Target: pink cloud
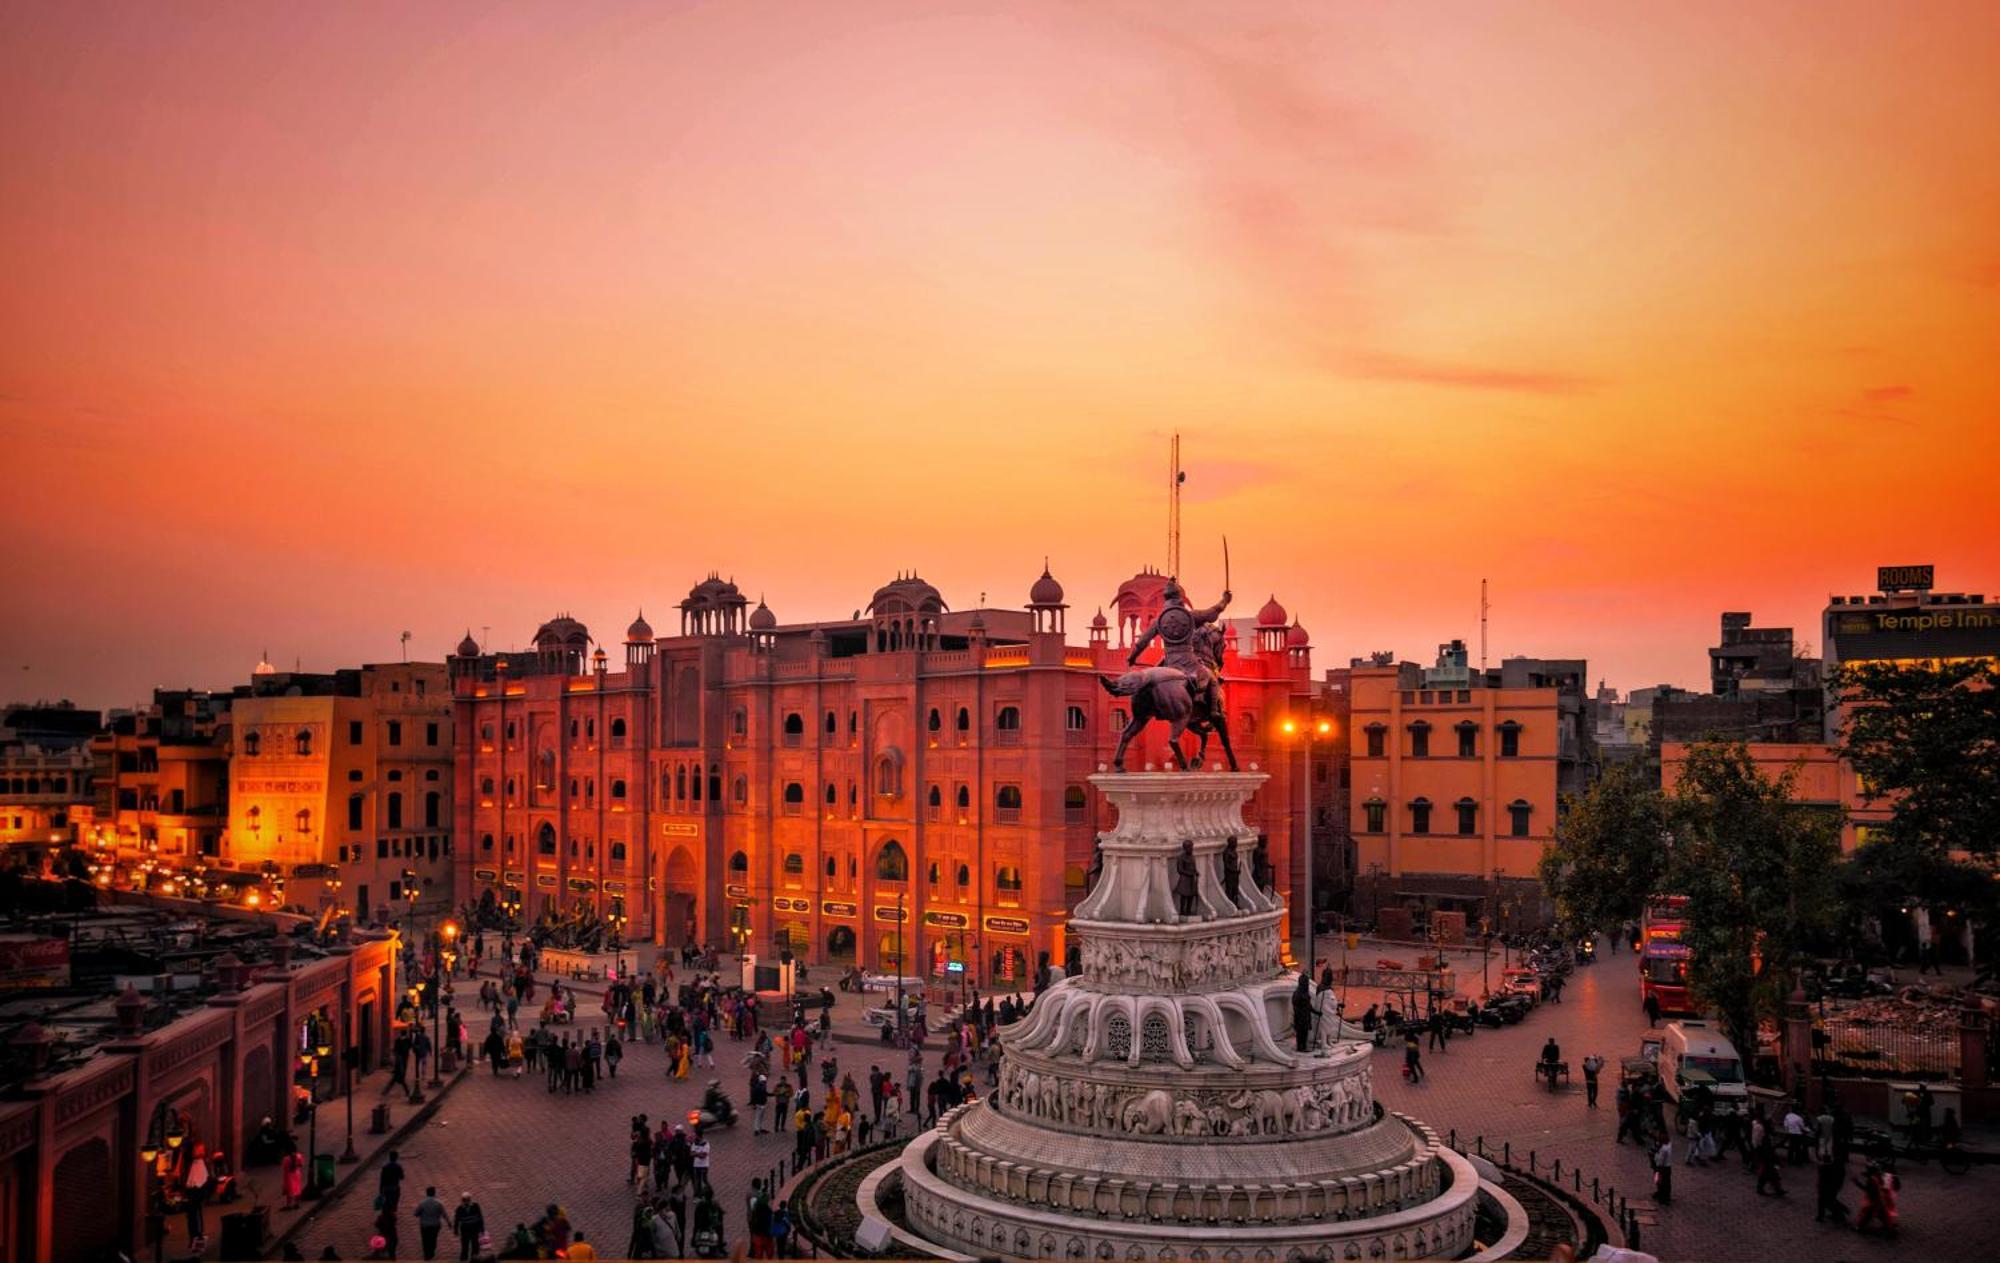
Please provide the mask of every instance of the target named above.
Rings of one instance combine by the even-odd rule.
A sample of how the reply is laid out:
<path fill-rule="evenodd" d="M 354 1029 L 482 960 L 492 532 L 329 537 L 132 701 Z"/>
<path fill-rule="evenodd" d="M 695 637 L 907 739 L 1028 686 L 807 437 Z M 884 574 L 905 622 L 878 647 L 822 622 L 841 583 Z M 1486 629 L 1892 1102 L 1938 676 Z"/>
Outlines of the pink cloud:
<path fill-rule="evenodd" d="M 1597 384 L 1592 378 L 1547 370 L 1446 362 L 1380 352 L 1363 352 L 1339 356 L 1339 371 L 1354 378 L 1464 389 L 1507 391 L 1549 395 L 1570 395 L 1587 391 Z"/>

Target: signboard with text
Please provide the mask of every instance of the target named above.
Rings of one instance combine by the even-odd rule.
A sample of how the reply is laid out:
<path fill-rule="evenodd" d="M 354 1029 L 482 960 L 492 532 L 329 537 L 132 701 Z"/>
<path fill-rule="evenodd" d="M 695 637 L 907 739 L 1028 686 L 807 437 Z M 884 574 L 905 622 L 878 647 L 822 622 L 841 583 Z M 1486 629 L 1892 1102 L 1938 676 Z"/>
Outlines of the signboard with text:
<path fill-rule="evenodd" d="M 0 990 L 57 988 L 69 986 L 71 980 L 70 946 L 67 939 L 19 936 L 0 937 Z"/>
<path fill-rule="evenodd" d="M 1930 604 L 1913 607 L 1835 608 L 1828 616 L 1828 641 L 1835 661 L 1843 663 L 1921 659 L 1945 659 L 2000 656 L 2000 609 L 1990 605 L 1954 605 Z"/>
<path fill-rule="evenodd" d="M 1928 591 L 1934 587 L 1934 565 L 1925 565 L 1878 566 L 1878 590 L 1884 593 L 1906 591 Z"/>

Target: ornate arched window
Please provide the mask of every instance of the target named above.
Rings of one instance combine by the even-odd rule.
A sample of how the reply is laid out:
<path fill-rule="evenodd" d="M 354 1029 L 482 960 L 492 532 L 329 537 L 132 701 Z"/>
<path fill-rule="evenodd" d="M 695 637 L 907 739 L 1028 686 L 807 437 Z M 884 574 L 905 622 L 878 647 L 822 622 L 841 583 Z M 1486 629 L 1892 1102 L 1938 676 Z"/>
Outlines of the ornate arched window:
<path fill-rule="evenodd" d="M 875 792 L 879 797 L 900 798 L 903 792 L 902 777 L 903 762 L 900 750 L 890 747 L 879 755 L 875 762 Z"/>
<path fill-rule="evenodd" d="M 742 873 L 747 874 L 749 867 L 748 855 L 743 851 L 739 850 L 732 853 L 728 861 L 728 870 L 733 873 Z"/>
<path fill-rule="evenodd" d="M 900 844 L 893 840 L 886 843 L 878 852 L 876 863 L 877 876 L 879 880 L 900 882 L 908 879 L 908 861 L 906 853 Z"/>

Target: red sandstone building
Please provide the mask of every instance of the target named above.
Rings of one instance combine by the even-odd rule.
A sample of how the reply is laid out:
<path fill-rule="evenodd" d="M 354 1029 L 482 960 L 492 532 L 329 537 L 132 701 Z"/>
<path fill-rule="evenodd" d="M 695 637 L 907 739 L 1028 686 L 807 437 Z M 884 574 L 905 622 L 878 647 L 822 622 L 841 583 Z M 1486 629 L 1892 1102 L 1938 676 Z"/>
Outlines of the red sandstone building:
<path fill-rule="evenodd" d="M 713 574 L 680 602 L 680 635 L 658 638 L 642 616 L 627 629 L 618 670 L 580 622 L 560 616 L 539 628 L 532 652 L 485 654 L 468 636 L 449 663 L 457 702 L 455 823 L 461 897 L 520 905 L 523 918 L 582 903 L 627 921 L 628 936 L 674 945 L 691 939 L 767 958 L 786 948 L 804 960 L 1000 982 L 1028 976 L 1040 952 L 1062 962 L 1061 924 L 1081 892 L 1096 832 L 1110 822 L 1086 778 L 1108 764 L 1126 713 L 1097 681 L 1123 670 L 1126 651 L 1160 608 L 1165 577 L 1148 571 L 1122 585 L 1112 601 L 1116 624 L 1099 611 L 1082 646 L 1067 643 L 1064 591 L 1045 569 L 1023 609 L 951 610 L 939 591 L 912 573 L 879 588 L 856 619 L 788 624 Z M 1272 599 L 1249 634 L 1232 628 L 1223 672 L 1237 757 L 1273 774 L 1245 815 L 1268 840 L 1272 865 L 1289 888 L 1301 786 L 1279 720 L 1309 703 L 1310 671 L 1307 637 Z M 1159 726 L 1128 752 L 1129 769 L 1168 762 Z"/>

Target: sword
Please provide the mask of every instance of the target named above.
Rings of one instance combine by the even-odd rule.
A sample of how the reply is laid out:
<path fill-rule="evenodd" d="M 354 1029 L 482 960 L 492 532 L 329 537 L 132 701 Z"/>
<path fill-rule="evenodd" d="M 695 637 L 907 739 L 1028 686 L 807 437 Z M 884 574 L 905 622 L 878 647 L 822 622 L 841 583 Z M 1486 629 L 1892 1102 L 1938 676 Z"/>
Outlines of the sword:
<path fill-rule="evenodd" d="M 1222 545 L 1225 574 L 1225 592 L 1233 592 L 1229 579 L 1230 573 L 1228 538 L 1225 533 L 1222 537 Z"/>

